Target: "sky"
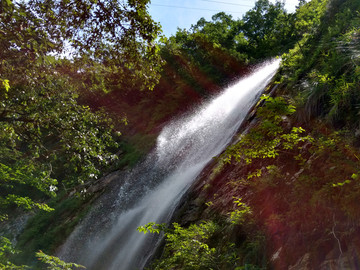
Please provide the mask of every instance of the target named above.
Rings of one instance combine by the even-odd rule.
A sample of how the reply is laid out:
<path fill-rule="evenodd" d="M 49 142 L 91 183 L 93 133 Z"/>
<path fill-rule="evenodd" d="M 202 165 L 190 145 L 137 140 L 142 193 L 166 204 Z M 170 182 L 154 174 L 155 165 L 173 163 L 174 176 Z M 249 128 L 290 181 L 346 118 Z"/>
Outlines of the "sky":
<path fill-rule="evenodd" d="M 241 18 L 248 10 L 254 7 L 256 0 L 151 0 L 148 10 L 154 20 L 158 22 L 162 25 L 163 33 L 168 37 L 175 34 L 178 27 L 188 29 L 202 17 L 203 17 L 210 22 L 212 15 L 222 11 L 233 16 L 233 19 Z M 285 3 L 285 9 L 289 12 L 295 12 L 295 7 L 298 3 L 298 0 L 283 0 Z"/>

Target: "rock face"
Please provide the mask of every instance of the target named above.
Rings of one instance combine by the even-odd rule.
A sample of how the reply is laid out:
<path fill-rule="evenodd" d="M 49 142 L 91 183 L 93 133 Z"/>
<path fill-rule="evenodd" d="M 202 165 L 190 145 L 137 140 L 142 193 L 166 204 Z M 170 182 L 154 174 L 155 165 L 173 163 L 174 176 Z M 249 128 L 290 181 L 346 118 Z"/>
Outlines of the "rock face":
<path fill-rule="evenodd" d="M 360 269 L 359 256 L 359 247 L 351 246 L 346 253 L 340 253 L 338 249 L 331 250 L 326 256 L 325 258 L 318 267 L 319 270 L 336 270 L 340 269 L 345 270 L 349 270 Z M 295 270 L 314 269 L 311 265 L 311 253 L 307 253 L 301 257 L 295 265 L 289 267 L 289 270 Z"/>
<path fill-rule="evenodd" d="M 301 257 L 295 265 L 289 267 L 289 270 L 309 270 L 311 269 L 310 264 L 310 255 L 311 254 L 307 253 L 305 255 Z"/>
<path fill-rule="evenodd" d="M 282 152 L 274 158 L 255 159 L 251 164 L 237 163 L 223 164 L 221 159 L 214 159 L 213 163 L 207 166 L 183 201 L 176 213 L 173 220 L 185 226 L 205 220 L 220 220 L 228 218 L 228 213 L 236 208 L 234 204 L 234 198 L 241 198 L 252 210 L 253 215 L 248 224 L 242 224 L 239 228 L 235 229 L 229 225 L 223 229 L 229 233 L 227 239 L 236 243 L 239 248 L 239 252 L 243 252 L 242 243 L 250 241 L 255 231 L 260 232 L 265 236 L 264 247 L 264 254 L 267 258 L 267 268 L 274 269 L 289 269 L 293 270 L 314 269 L 328 270 L 337 269 L 360 269 L 360 205 L 356 202 L 359 194 L 345 184 L 353 185 L 351 181 L 344 182 L 345 179 L 358 177 L 354 172 L 358 171 L 357 149 L 352 148 L 339 139 L 332 139 L 331 146 L 323 144 L 324 137 L 318 141 L 315 136 L 314 141 L 306 142 L 300 145 L 295 150 Z M 333 131 L 321 124 L 315 122 L 310 128 L 314 131 L 327 136 Z M 282 129 L 286 130 L 299 125 L 294 119 L 286 118 Z M 243 125 L 241 131 L 245 132 L 258 124 L 257 120 L 251 117 L 252 121 Z M 260 171 L 259 175 L 248 177 L 256 171 Z M 296 160 L 301 154 L 302 160 Z M 219 242 L 219 246 L 224 244 Z"/>
<path fill-rule="evenodd" d="M 88 192 L 91 194 L 98 192 L 102 190 L 106 187 L 109 186 L 112 181 L 119 179 L 119 172 L 117 171 L 115 172 L 113 172 L 105 176 L 100 179 L 94 184 L 89 187 Z"/>
<path fill-rule="evenodd" d="M 29 219 L 33 214 L 31 213 L 19 213 L 15 219 L 11 219 L 5 222 L 0 223 L 1 224 L 0 229 L 1 234 L 0 235 L 1 236 L 7 237 L 12 243 L 15 246 L 17 242 L 17 238 L 21 233 L 24 229 Z"/>

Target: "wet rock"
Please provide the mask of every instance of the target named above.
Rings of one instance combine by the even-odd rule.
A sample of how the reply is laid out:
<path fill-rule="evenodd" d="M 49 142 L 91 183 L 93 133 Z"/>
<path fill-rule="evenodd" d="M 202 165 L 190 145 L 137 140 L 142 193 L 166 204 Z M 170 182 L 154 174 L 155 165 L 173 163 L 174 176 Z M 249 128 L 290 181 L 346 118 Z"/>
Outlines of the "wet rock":
<path fill-rule="evenodd" d="M 352 246 L 353 247 L 349 248 L 347 252 L 339 254 L 338 250 L 336 249 L 332 250 L 326 257 L 326 258 L 319 268 L 321 270 L 336 270 L 340 269 L 343 270 L 347 270 L 360 269 L 360 262 L 359 251 L 356 247 Z"/>
<path fill-rule="evenodd" d="M 18 215 L 15 219 L 10 219 L 2 223 L 0 227 L 0 236 L 2 236 L 6 237 L 11 241 L 13 245 L 16 245 L 18 236 L 19 236 L 24 229 L 26 225 L 29 218 L 33 216 L 33 213 L 29 212 L 27 213 L 22 213 Z"/>
<path fill-rule="evenodd" d="M 307 252 L 304 256 L 299 259 L 295 265 L 289 267 L 289 270 L 309 270 L 311 269 L 310 264 L 310 254 L 308 253 Z"/>
<path fill-rule="evenodd" d="M 93 193 L 97 192 L 102 190 L 110 184 L 113 180 L 118 179 L 119 179 L 119 173 L 120 172 L 116 171 L 105 176 L 100 179 L 94 184 L 87 189 L 88 192 Z"/>

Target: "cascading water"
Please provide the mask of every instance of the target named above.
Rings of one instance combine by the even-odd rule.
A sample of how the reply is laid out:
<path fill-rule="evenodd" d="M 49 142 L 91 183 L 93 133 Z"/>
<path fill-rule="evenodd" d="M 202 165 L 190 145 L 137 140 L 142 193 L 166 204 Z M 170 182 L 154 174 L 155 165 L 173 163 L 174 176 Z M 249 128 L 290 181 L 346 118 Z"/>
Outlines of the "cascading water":
<path fill-rule="evenodd" d="M 250 109 L 256 101 L 264 88 L 277 70 L 280 60 L 276 60 L 265 64 L 250 75 L 227 89 L 223 93 L 188 116 L 174 122 L 165 127 L 159 136 L 155 150 L 149 154 L 146 160 L 126 175 L 119 176 L 118 186 L 100 198 L 89 213 L 66 241 L 58 255 L 64 259 L 85 265 L 88 269 L 97 270 L 122 270 L 143 269 L 148 260 L 154 252 L 160 240 L 154 235 L 144 235 L 137 231 L 137 227 L 152 222 L 161 223 L 168 222 L 181 198 L 202 170 L 211 159 L 222 152 L 234 135 Z"/>

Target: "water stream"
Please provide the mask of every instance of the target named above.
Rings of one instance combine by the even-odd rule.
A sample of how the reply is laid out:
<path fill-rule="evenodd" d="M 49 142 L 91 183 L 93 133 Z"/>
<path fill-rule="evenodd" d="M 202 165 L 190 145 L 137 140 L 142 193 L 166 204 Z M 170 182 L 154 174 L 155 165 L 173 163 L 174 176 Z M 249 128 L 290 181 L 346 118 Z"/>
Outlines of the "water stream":
<path fill-rule="evenodd" d="M 278 68 L 279 60 L 275 60 L 264 64 L 249 75 L 226 89 L 218 96 L 186 116 L 172 122 L 163 129 L 157 140 L 156 148 L 149 154 L 145 160 L 130 172 L 119 174 L 117 184 L 94 204 L 91 211 L 81 222 L 67 240 L 58 254 L 63 259 L 85 265 L 89 270 L 124 270 L 143 269 L 147 261 L 153 254 L 160 241 L 156 235 L 138 233 L 137 227 L 152 222 L 163 223 L 169 221 L 177 205 L 186 191 L 210 160 L 215 156 L 221 153 L 229 143 L 249 111 Z"/>

